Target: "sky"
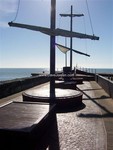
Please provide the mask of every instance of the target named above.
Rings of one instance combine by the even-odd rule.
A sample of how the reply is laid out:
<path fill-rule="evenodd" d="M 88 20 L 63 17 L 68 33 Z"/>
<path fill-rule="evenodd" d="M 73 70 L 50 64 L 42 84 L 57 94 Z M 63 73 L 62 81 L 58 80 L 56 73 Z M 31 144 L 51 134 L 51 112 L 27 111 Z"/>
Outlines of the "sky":
<path fill-rule="evenodd" d="M 14 22 L 32 25 L 46 27 L 50 27 L 50 22 L 51 0 L 0 0 L 0 68 L 50 68 L 50 36 L 34 31 L 18 28 L 8 26 L 8 22 Z M 67 29 L 65 30 L 70 30 L 70 17 L 62 17 L 58 14 L 64 13 L 70 13 L 72 4 L 73 8 L 73 13 L 80 14 L 84 14 L 84 17 L 73 17 L 73 31 L 77 32 L 84 33 L 91 35 L 94 33 L 95 35 L 100 37 L 99 41 L 96 41 L 88 39 L 83 39 L 73 38 L 73 49 L 86 53 L 90 55 L 90 57 L 88 57 L 74 53 L 73 54 L 73 63 L 72 61 L 73 66 L 89 68 L 113 68 L 113 0 L 56 0 L 56 28 Z M 63 53 L 56 47 L 55 63 L 56 69 L 61 68 L 65 66 L 65 54 Z M 60 37 L 56 37 L 56 42 L 60 44 L 70 46 L 70 39 L 68 38 L 62 37 L 58 36 Z M 70 64 L 70 52 L 67 52 L 67 61 L 68 67 Z M 90 18 L 87 7 L 86 2 L 88 2 L 89 11 L 90 13 Z M 93 26 L 93 32 L 91 31 Z M 91 22 L 89 21 L 91 17 Z M 90 26 L 92 22 L 92 27 Z"/>

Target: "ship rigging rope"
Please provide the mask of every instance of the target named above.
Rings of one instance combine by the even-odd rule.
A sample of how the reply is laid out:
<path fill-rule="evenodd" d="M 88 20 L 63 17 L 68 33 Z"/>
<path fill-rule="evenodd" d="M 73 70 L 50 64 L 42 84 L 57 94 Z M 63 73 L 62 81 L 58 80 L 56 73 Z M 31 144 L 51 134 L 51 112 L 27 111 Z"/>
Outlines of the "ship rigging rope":
<path fill-rule="evenodd" d="M 18 14 L 20 5 L 20 0 L 18 0 L 17 9 L 15 17 L 12 21 L 13 23 L 17 18 Z"/>
<path fill-rule="evenodd" d="M 85 35 L 87 31 L 86 30 L 86 25 L 85 16 L 83 16 L 84 27 L 85 33 Z M 85 39 L 85 44 L 86 54 L 88 52 L 87 49 L 87 39 Z"/>
<path fill-rule="evenodd" d="M 94 35 L 94 32 L 92 22 L 90 13 L 88 3 L 88 1 L 86 0 L 86 4 L 87 8 L 90 21 L 90 23 L 93 35 Z"/>

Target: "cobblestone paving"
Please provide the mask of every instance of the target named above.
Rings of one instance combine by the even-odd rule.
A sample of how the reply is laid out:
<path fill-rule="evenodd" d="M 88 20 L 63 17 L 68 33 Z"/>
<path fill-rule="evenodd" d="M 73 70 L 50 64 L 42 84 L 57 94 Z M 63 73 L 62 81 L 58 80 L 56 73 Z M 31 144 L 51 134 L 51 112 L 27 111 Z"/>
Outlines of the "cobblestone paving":
<path fill-rule="evenodd" d="M 103 121 L 103 119 L 96 116 L 102 115 L 101 114 L 101 112 L 98 106 L 91 100 L 84 95 L 83 97 L 84 101 L 83 102 L 86 106 L 84 109 L 76 112 L 62 113 L 57 114 L 57 119 L 59 135 L 59 140 L 60 150 L 106 150 L 106 133 Z M 87 88 L 87 92 L 85 91 L 89 96 L 94 97 L 95 97 L 94 93 L 88 90 L 89 89 L 91 89 L 91 86 L 89 82 L 88 82 L 80 87 L 80 89 L 86 88 L 84 89 L 86 90 Z"/>

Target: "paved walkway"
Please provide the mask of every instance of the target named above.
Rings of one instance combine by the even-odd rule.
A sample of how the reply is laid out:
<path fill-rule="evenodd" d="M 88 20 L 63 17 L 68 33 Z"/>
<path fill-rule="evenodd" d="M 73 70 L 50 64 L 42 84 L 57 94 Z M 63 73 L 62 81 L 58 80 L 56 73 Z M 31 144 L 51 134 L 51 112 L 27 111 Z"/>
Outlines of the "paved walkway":
<path fill-rule="evenodd" d="M 113 150 L 113 100 L 106 93 L 95 81 L 90 81 L 92 82 L 84 82 L 84 84 L 78 85 L 77 84 L 78 89 L 82 91 L 83 93 L 83 103 L 87 106 L 82 110 L 74 112 L 62 113 L 57 113 L 56 116 L 56 120 L 55 127 L 54 129 L 50 129 L 52 133 L 51 135 L 50 146 L 46 149 L 53 150 Z M 19 93 L 0 100 L 0 105 L 2 105 L 7 102 L 12 101 L 22 101 L 22 92 Z M 36 88 L 46 88 L 47 84 L 46 84 L 35 87 Z"/>
<path fill-rule="evenodd" d="M 57 119 L 59 135 L 59 146 L 61 150 L 113 150 L 113 142 L 112 144 L 113 136 L 113 99 L 109 98 L 109 97 L 105 92 L 96 82 L 92 81 L 90 82 L 84 82 L 84 84 L 78 86 L 79 90 L 80 90 L 84 93 L 83 98 L 83 102 L 86 106 L 84 109 L 76 112 L 67 113 L 63 114 L 57 114 Z"/>

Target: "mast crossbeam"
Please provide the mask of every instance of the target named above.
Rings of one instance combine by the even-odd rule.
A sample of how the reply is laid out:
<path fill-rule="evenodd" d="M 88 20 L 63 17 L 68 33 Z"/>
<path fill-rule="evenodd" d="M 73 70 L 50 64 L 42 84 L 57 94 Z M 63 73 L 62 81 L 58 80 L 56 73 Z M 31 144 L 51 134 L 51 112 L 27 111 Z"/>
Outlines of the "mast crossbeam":
<path fill-rule="evenodd" d="M 89 35 L 81 33 L 76 32 L 72 32 L 67 30 L 56 28 L 58 29 L 52 29 L 44 27 L 30 25 L 18 23 L 9 22 L 9 24 L 8 22 L 9 26 L 14 27 L 23 28 L 35 31 L 37 31 L 41 32 L 50 36 L 57 36 L 72 37 L 84 39 L 99 40 L 99 37 L 98 37 L 94 35 Z"/>
<path fill-rule="evenodd" d="M 61 17 L 79 17 L 84 16 L 84 14 L 60 14 Z"/>

